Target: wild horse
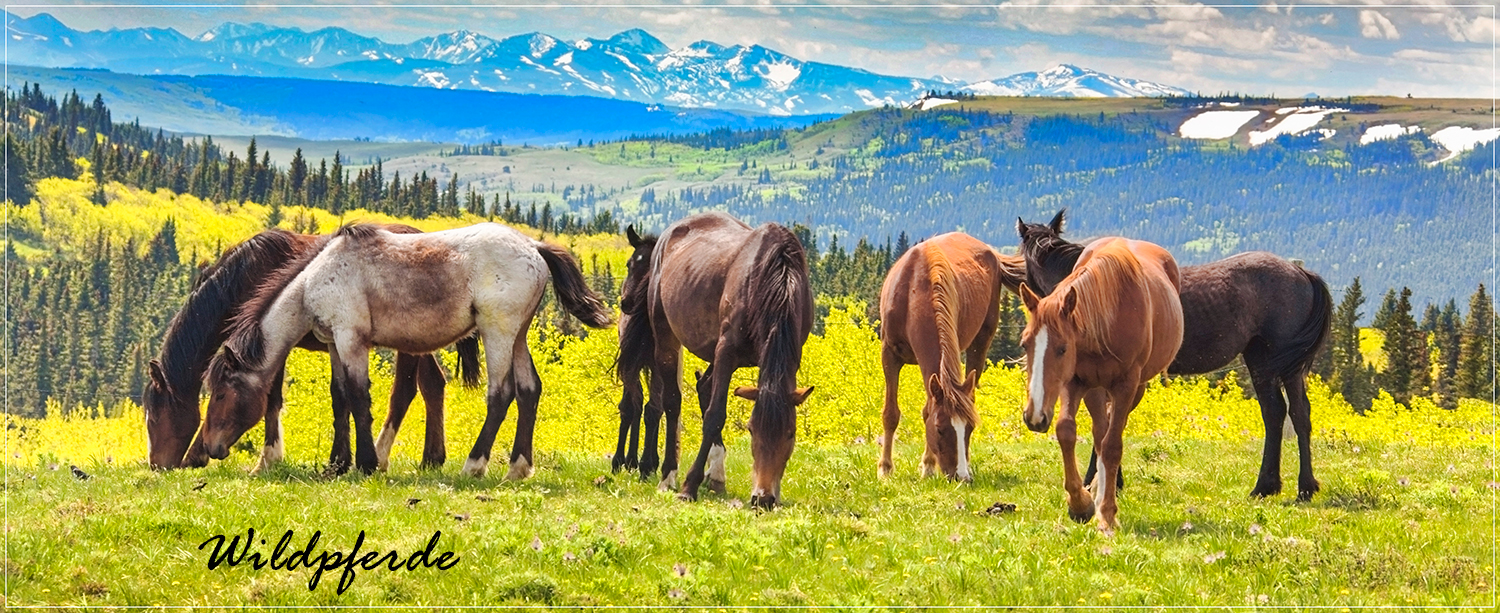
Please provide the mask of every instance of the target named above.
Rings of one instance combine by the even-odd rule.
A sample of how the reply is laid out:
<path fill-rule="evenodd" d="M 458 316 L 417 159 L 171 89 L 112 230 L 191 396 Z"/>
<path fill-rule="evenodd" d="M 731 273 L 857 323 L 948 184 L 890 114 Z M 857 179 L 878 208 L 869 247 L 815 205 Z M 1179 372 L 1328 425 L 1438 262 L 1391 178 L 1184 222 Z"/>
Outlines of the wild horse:
<path fill-rule="evenodd" d="M 979 421 L 973 399 L 978 378 L 985 368 L 987 352 L 997 328 L 1002 286 L 1015 291 L 1024 280 L 1023 260 L 1018 256 L 1005 256 L 967 234 L 954 232 L 933 237 L 911 248 L 896 261 L 883 283 L 880 301 L 882 360 L 885 385 L 882 448 L 878 475 L 885 477 L 893 470 L 892 449 L 901 414 L 897 400 L 900 371 L 907 363 L 919 365 L 928 398 L 921 414 L 926 435 L 921 474 L 927 476 L 941 470 L 947 477 L 967 481 L 972 479 L 968 442 Z M 960 376 L 960 358 L 968 373 Z"/>
<path fill-rule="evenodd" d="M 1116 480 L 1123 452 L 1123 433 L 1130 413 L 1142 399 L 1148 380 L 1165 371 L 1180 347 L 1183 336 L 1182 311 L 1178 297 L 1179 273 L 1171 255 L 1155 244 L 1118 238 L 1104 238 L 1092 244 L 1081 253 L 1072 272 L 1059 283 L 1051 295 L 1041 299 L 1026 286 L 1019 292 L 1030 317 L 1022 336 L 1028 375 L 1027 396 L 1023 411 L 1025 424 L 1034 432 L 1046 432 L 1052 420 L 1054 403 L 1062 402 L 1055 433 L 1061 449 L 1070 517 L 1081 522 L 1097 516 L 1100 530 L 1111 534 L 1117 527 Z M 1092 497 L 1079 477 L 1074 454 L 1078 405 L 1086 393 L 1102 392 L 1105 402 L 1088 405 L 1096 448 L 1100 451 L 1102 467 L 1093 482 Z"/>
<path fill-rule="evenodd" d="M 1306 391 L 1306 377 L 1329 332 L 1332 303 L 1327 285 L 1319 276 L 1268 252 L 1246 252 L 1210 264 L 1182 267 L 1180 296 L 1184 317 L 1184 343 L 1168 370 L 1169 374 L 1203 374 L 1227 366 L 1236 355 L 1243 355 L 1262 413 L 1266 433 L 1262 464 L 1252 496 L 1272 496 L 1282 490 L 1280 471 L 1283 423 L 1289 418 L 1297 437 L 1300 460 L 1297 498 L 1307 501 L 1319 488 L 1310 459 L 1310 406 Z M 1039 295 L 1048 295 L 1056 284 L 1071 272 L 1084 247 L 1061 239 L 1064 211 L 1060 211 L 1049 224 L 1028 224 L 1018 219 L 1030 288 Z M 1096 456 L 1091 456 L 1089 474 L 1093 476 Z M 1085 403 L 1100 401 L 1090 397 Z"/>
<path fill-rule="evenodd" d="M 654 472 L 659 461 L 656 451 L 656 444 L 662 412 L 660 407 L 661 379 L 652 375 L 650 364 L 654 356 L 654 339 L 649 325 L 630 326 L 632 316 L 646 317 L 643 312 L 646 294 L 645 286 L 650 276 L 651 256 L 659 239 L 654 235 L 641 236 L 629 225 L 625 231 L 633 251 L 626 264 L 627 272 L 622 289 L 621 316 L 618 325 L 620 352 L 616 362 L 616 374 L 624 386 L 619 406 L 620 424 L 616 450 L 612 458 L 612 471 L 641 469 L 643 479 Z M 648 442 L 645 455 L 638 460 L 639 438 L 643 416 L 646 423 Z M 651 392 L 648 401 L 641 383 L 643 375 Z"/>
<path fill-rule="evenodd" d="M 524 335 L 539 306 L 550 271 L 560 305 L 591 327 L 605 327 L 611 321 L 598 296 L 588 289 L 577 264 L 565 249 L 532 239 L 507 226 L 486 223 L 459 229 L 425 234 L 394 234 L 373 225 L 343 226 L 320 252 L 307 254 L 277 271 L 237 313 L 223 350 L 209 363 L 208 380 L 212 393 L 202 434 L 209 455 L 219 457 L 265 410 L 267 389 L 294 344 L 310 332 L 329 347 L 333 373 L 333 401 L 352 413 L 357 430 L 355 465 L 368 474 L 382 461 L 370 433 L 368 350 L 378 345 L 409 353 L 429 353 L 478 331 L 485 346 L 488 378 L 487 417 L 463 470 L 476 477 L 485 474 L 493 441 L 512 400 L 519 398 L 519 418 L 508 478 L 526 478 L 534 465 L 531 443 L 541 387 Z"/>
<path fill-rule="evenodd" d="M 168 325 L 159 355 L 149 363 L 143 401 L 146 417 L 150 466 L 159 469 L 206 465 L 208 457 L 200 439 L 189 449 L 200 424 L 199 396 L 204 370 L 227 336 L 232 312 L 252 295 L 259 281 L 311 249 L 319 249 L 327 238 L 272 229 L 261 233 L 227 250 L 212 267 L 202 273 L 186 302 Z M 419 389 L 427 412 L 423 466 L 436 467 L 445 463 L 444 420 L 444 388 L 447 382 L 434 357 L 398 353 L 385 430 L 393 439 Z M 266 412 L 266 440 L 259 468 L 264 468 L 283 454 L 279 414 L 282 406 L 281 385 L 271 387 Z M 458 342 L 460 374 L 472 379 L 477 377 L 477 337 Z M 330 468 L 348 467 L 350 455 L 348 436 L 336 437 L 330 456 Z M 297 346 L 324 352 L 326 347 L 309 334 Z M 407 225 L 386 226 L 393 232 L 419 232 Z"/>
<path fill-rule="evenodd" d="M 651 372 L 661 381 L 661 405 L 667 421 L 662 486 L 670 489 L 676 478 L 682 370 L 681 353 L 684 347 L 710 364 L 697 386 L 703 411 L 703 437 L 698 454 L 678 496 L 694 500 L 706 477 L 711 489 L 723 491 L 725 449 L 722 436 L 732 372 L 740 367 L 759 366 L 758 387 L 739 387 L 734 393 L 755 403 L 749 422 L 753 468 L 752 506 L 771 507 L 779 500 L 781 480 L 794 446 L 796 407 L 806 399 L 813 388 L 796 388 L 795 378 L 800 365 L 802 345 L 810 332 L 813 314 L 805 251 L 796 237 L 784 227 L 769 223 L 754 229 L 723 213 L 704 213 L 683 219 L 666 228 L 652 251 L 649 278 L 643 283 L 628 283 L 622 301 L 629 317 L 623 338 L 636 339 L 645 325 L 650 332 Z M 627 381 L 638 373 L 640 344 L 632 343 L 621 352 L 622 376 Z M 649 414 L 643 477 L 654 467 L 655 429 Z"/>

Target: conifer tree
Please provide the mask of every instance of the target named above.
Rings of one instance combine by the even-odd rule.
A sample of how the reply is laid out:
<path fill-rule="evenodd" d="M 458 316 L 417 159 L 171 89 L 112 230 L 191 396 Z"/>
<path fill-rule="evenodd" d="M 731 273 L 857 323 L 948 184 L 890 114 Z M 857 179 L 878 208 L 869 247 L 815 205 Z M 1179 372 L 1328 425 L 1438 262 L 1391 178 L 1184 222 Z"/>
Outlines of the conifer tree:
<path fill-rule="evenodd" d="M 1493 396 L 1495 371 L 1494 359 L 1494 309 L 1483 283 L 1471 297 L 1468 315 L 1462 330 L 1462 343 L 1457 382 L 1457 393 L 1462 397 L 1491 400 Z"/>

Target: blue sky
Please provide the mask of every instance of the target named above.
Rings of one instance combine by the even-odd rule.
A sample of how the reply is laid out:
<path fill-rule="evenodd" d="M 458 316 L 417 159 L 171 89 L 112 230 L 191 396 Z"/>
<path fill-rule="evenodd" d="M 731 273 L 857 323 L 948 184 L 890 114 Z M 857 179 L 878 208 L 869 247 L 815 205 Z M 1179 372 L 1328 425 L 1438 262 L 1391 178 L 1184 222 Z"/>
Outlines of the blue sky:
<path fill-rule="evenodd" d="M 969 81 L 991 79 L 1066 62 L 1126 77 L 1146 79 L 1206 93 L 1225 91 L 1286 96 L 1368 94 L 1493 98 L 1495 94 L 1495 7 L 1444 3 L 1281 6 L 1273 3 L 1175 4 L 1101 4 L 1089 7 L 1047 3 L 927 6 L 879 4 L 855 7 L 680 3 L 621 8 L 584 4 L 530 8 L 512 6 L 358 7 L 93 8 L 80 4 L 7 8 L 22 17 L 47 11 L 72 27 L 88 30 L 145 26 L 172 27 L 192 37 L 223 21 L 258 22 L 309 29 L 336 26 L 397 43 L 463 28 L 497 38 L 538 30 L 565 39 L 602 38 L 627 28 L 643 28 L 675 48 L 703 39 L 725 44 L 760 44 L 802 59 L 857 67 L 879 73 L 923 77 L 938 75 Z"/>

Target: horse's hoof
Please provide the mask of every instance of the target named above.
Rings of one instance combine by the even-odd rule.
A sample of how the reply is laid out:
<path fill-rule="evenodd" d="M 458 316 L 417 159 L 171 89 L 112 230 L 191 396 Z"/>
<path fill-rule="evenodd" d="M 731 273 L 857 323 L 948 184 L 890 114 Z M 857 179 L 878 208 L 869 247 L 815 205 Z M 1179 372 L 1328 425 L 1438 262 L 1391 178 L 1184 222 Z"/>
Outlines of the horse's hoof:
<path fill-rule="evenodd" d="M 709 479 L 707 482 L 707 487 L 711 492 L 722 495 L 727 492 L 725 480 L 713 479 Z"/>
<path fill-rule="evenodd" d="M 1315 493 L 1320 490 L 1320 485 L 1315 481 L 1309 486 L 1299 486 L 1297 497 L 1297 502 L 1309 502 Z"/>
<path fill-rule="evenodd" d="M 1250 494 L 1251 497 L 1258 498 L 1264 498 L 1276 495 L 1280 493 L 1282 489 L 1282 485 L 1279 481 L 1272 483 L 1258 483 Z"/>
<path fill-rule="evenodd" d="M 751 507 L 764 511 L 773 509 L 777 503 L 777 499 L 775 496 L 766 494 L 751 495 L 749 503 Z"/>
<path fill-rule="evenodd" d="M 1112 526 L 1101 520 L 1098 525 L 1098 528 L 1101 534 L 1107 537 L 1113 537 L 1118 526 Z"/>
<path fill-rule="evenodd" d="M 696 500 L 696 496 L 693 495 L 686 492 L 680 492 L 676 494 L 677 500 L 685 502 L 692 502 Z"/>
<path fill-rule="evenodd" d="M 506 477 L 509 480 L 523 480 L 531 477 L 534 473 L 534 469 L 531 464 L 524 456 L 519 456 L 516 460 L 512 462 Z"/>
<path fill-rule="evenodd" d="M 474 458 L 472 457 L 467 459 L 461 471 L 464 474 L 477 479 L 484 477 L 487 471 L 488 458 Z"/>
<path fill-rule="evenodd" d="M 878 465 L 878 476 L 883 479 L 889 477 L 893 471 L 893 464 L 883 462 Z"/>
<path fill-rule="evenodd" d="M 673 470 L 665 476 L 660 482 L 658 486 L 660 490 L 667 491 L 673 491 L 677 489 L 676 485 L 677 471 Z"/>

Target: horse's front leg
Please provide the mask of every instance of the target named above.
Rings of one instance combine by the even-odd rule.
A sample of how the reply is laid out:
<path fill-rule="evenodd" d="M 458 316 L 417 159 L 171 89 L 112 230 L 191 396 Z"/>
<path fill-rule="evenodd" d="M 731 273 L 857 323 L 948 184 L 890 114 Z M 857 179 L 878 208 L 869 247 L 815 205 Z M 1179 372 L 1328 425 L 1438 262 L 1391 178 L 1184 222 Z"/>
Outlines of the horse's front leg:
<path fill-rule="evenodd" d="M 268 394 L 267 407 L 264 417 L 265 433 L 265 442 L 260 460 L 256 467 L 252 470 L 252 474 L 259 474 L 266 471 L 275 464 L 283 460 L 285 455 L 284 434 L 280 418 L 280 414 L 284 405 L 283 385 L 285 374 L 284 365 L 277 373 Z"/>
<path fill-rule="evenodd" d="M 373 418 L 371 410 L 370 382 L 368 370 L 369 348 L 358 341 L 353 334 L 343 334 L 337 339 L 330 352 L 333 369 L 333 385 L 337 390 L 337 396 L 343 397 L 347 413 L 353 416 L 355 432 L 354 465 L 362 472 L 368 474 L 373 473 L 377 466 L 377 456 L 372 432 Z"/>
<path fill-rule="evenodd" d="M 650 397 L 643 406 L 641 445 L 641 455 L 638 465 L 641 480 L 646 481 L 658 468 L 660 461 L 658 450 L 659 445 L 666 379 L 652 368 L 649 387 Z"/>
<path fill-rule="evenodd" d="M 447 381 L 438 360 L 437 354 L 430 354 L 418 360 L 418 368 L 416 378 L 417 386 L 423 398 L 425 409 L 425 429 L 423 457 L 421 465 L 422 469 L 438 469 L 446 463 L 445 410 L 444 394 Z"/>
<path fill-rule="evenodd" d="M 1068 498 L 1069 517 L 1081 523 L 1090 520 L 1094 515 L 1094 500 L 1085 489 L 1078 471 L 1075 453 L 1077 432 L 1076 415 L 1083 391 L 1071 384 L 1065 384 L 1060 396 L 1061 409 L 1056 423 L 1056 435 L 1061 451 L 1065 478 L 1064 485 Z"/>
<path fill-rule="evenodd" d="M 881 456 L 878 466 L 878 475 L 883 478 L 889 476 L 893 470 L 892 450 L 901 415 L 898 401 L 900 372 L 904 364 L 900 357 L 896 355 L 894 348 L 883 345 L 881 354 L 885 387 L 882 417 L 883 432 L 881 439 Z"/>
<path fill-rule="evenodd" d="M 404 418 L 417 393 L 418 356 L 398 352 L 395 359 L 394 378 L 389 399 L 389 410 L 376 446 L 377 466 L 380 471 L 388 470 L 390 453 Z"/>
<path fill-rule="evenodd" d="M 328 475 L 337 476 L 346 473 L 352 464 L 352 456 L 349 423 L 350 414 L 348 402 L 340 382 L 342 368 L 338 367 L 337 349 L 334 344 L 329 344 L 327 349 L 330 357 L 331 368 L 330 393 L 333 427 L 333 435 L 328 464 L 326 471 Z"/>
<path fill-rule="evenodd" d="M 535 427 L 542 388 L 538 374 L 528 349 L 524 335 L 518 335 L 512 357 L 512 370 L 516 391 L 518 414 L 518 420 L 507 479 L 516 480 L 526 479 L 534 473 L 535 462 L 533 444 Z"/>
<path fill-rule="evenodd" d="M 616 449 L 611 461 L 612 472 L 619 472 L 620 468 L 633 469 L 636 464 L 635 460 L 637 443 L 636 439 L 641 413 L 643 409 L 643 396 L 639 372 L 622 375 L 622 395 L 618 406 L 619 416 L 619 425 Z M 627 449 L 627 439 L 629 444 Z"/>
<path fill-rule="evenodd" d="M 1133 384 L 1125 383 L 1109 390 L 1110 409 L 1103 415 L 1091 415 L 1096 423 L 1105 423 L 1103 436 L 1096 439 L 1100 459 L 1101 469 L 1096 479 L 1094 493 L 1098 502 L 1097 507 L 1098 528 L 1106 534 L 1112 534 L 1120 526 L 1117 517 L 1117 489 L 1115 482 L 1123 455 L 1123 435 L 1130 413 L 1139 403 L 1146 389 L 1145 383 Z M 1129 381 L 1138 381 L 1137 377 L 1131 377 Z M 1101 429 L 1096 425 L 1096 433 Z"/>
<path fill-rule="evenodd" d="M 684 481 L 679 497 L 684 500 L 697 500 L 699 487 L 705 479 L 709 479 L 711 491 L 723 492 L 725 487 L 724 461 L 727 454 L 722 438 L 722 431 L 727 419 L 727 399 L 730 380 L 734 370 L 731 366 L 732 360 L 724 350 L 716 351 L 715 359 L 706 374 L 700 377 L 696 386 L 699 396 L 699 404 L 703 409 L 702 438 L 699 451 Z M 721 348 L 729 344 L 721 339 L 719 344 Z"/>
<path fill-rule="evenodd" d="M 676 490 L 680 432 L 680 414 L 682 394 L 681 345 L 674 340 L 666 344 L 658 334 L 657 356 L 653 369 L 653 376 L 663 377 L 661 408 L 666 418 L 663 457 L 661 468 L 662 479 L 658 486 L 663 490 Z M 644 478 L 646 474 L 646 465 L 643 461 L 642 470 Z"/>

